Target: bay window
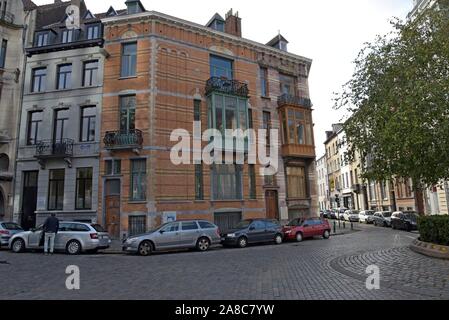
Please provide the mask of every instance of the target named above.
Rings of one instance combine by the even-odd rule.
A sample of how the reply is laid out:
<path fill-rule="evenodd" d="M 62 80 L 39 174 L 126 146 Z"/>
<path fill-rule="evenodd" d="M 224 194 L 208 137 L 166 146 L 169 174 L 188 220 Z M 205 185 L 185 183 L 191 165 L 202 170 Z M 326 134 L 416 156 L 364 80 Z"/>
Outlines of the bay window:
<path fill-rule="evenodd" d="M 281 118 L 283 129 L 283 140 L 284 144 L 293 144 L 313 146 L 313 136 L 312 123 L 311 118 L 310 111 L 305 111 L 298 109 L 288 108 L 281 111 Z"/>
<path fill-rule="evenodd" d="M 291 166 L 286 168 L 287 178 L 287 188 L 288 198 L 301 199 L 305 199 L 307 196 L 305 169 L 304 167 L 295 167 Z"/>

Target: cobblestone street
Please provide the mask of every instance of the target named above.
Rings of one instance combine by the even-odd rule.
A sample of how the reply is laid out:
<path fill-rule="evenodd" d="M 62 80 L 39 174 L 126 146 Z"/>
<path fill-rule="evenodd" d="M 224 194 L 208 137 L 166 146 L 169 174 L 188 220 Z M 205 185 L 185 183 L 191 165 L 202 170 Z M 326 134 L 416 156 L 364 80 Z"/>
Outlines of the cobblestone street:
<path fill-rule="evenodd" d="M 212 299 L 216 300 L 227 299 L 333 299 L 449 299 L 449 261 L 431 259 L 412 252 L 408 246 L 418 234 L 360 225 L 359 232 L 333 237 L 329 240 L 316 239 L 297 243 L 287 243 L 280 246 L 255 246 L 244 249 L 216 249 L 206 253 L 190 252 L 157 254 L 146 258 L 124 254 L 110 255 L 105 254 L 74 256 L 58 255 L 47 257 L 40 253 L 11 254 L 3 249 L 0 253 L 0 260 L 6 260 L 8 264 L 1 264 L 0 299 Z M 66 275 L 65 270 L 68 265 L 79 266 L 81 274 L 81 289 L 77 291 L 68 291 L 65 286 Z M 381 290 L 368 291 L 365 286 L 367 266 L 375 264 L 381 269 Z"/>

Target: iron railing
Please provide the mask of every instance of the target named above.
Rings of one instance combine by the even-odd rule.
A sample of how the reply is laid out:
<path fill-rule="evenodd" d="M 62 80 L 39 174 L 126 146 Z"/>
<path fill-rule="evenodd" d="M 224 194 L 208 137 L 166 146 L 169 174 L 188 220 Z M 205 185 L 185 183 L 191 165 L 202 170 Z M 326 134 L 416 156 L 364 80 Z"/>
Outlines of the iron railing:
<path fill-rule="evenodd" d="M 10 24 L 13 24 L 15 19 L 15 15 L 9 12 L 0 12 L 0 21 L 3 21 Z"/>
<path fill-rule="evenodd" d="M 136 148 L 140 148 L 143 143 L 143 134 L 141 130 L 135 129 L 134 130 L 124 131 L 119 130 L 117 131 L 110 131 L 106 132 L 103 140 L 105 145 L 107 149 L 117 149 Z"/>
<path fill-rule="evenodd" d="M 248 84 L 235 80 L 230 80 L 225 78 L 213 77 L 206 82 L 206 96 L 214 92 L 218 92 L 226 94 L 234 95 L 244 97 L 248 97 L 249 93 Z"/>
<path fill-rule="evenodd" d="M 74 140 L 70 139 L 63 139 L 54 141 L 52 140 L 43 141 L 39 141 L 36 145 L 36 158 L 55 157 L 72 157 L 73 155 Z"/>
<path fill-rule="evenodd" d="M 312 107 L 312 103 L 310 99 L 308 98 L 286 94 L 282 94 L 278 99 L 278 104 L 279 106 L 288 105 L 300 106 L 301 107 L 310 108 Z"/>

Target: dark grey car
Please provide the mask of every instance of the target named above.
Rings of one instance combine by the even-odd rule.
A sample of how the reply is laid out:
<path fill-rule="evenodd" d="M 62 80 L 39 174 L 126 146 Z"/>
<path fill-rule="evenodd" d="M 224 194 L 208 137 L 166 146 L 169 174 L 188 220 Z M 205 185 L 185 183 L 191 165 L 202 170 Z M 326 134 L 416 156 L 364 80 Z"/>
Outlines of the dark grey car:
<path fill-rule="evenodd" d="M 249 220 L 244 220 L 237 225 L 235 229 L 230 230 L 225 234 L 222 235 L 222 244 L 225 246 L 235 246 L 243 248 L 252 243 L 264 243 L 273 242 L 277 244 L 282 244 L 284 236 L 282 230 L 282 228 L 277 221 L 264 219 L 251 219 Z"/>
<path fill-rule="evenodd" d="M 132 253 L 136 253 L 143 256 L 148 256 L 154 251 L 163 251 L 179 249 L 188 249 L 195 248 L 201 251 L 207 251 L 211 245 L 219 244 L 221 239 L 218 227 L 212 223 L 204 220 L 192 220 L 188 221 L 177 221 L 168 223 L 146 234 L 130 237 L 123 242 L 123 251 Z"/>

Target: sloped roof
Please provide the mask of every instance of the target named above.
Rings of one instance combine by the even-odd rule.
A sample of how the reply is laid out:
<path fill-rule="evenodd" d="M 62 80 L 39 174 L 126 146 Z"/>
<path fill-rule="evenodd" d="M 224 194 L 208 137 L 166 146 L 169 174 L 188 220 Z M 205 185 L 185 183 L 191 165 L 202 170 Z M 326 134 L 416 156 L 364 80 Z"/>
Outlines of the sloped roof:
<path fill-rule="evenodd" d="M 215 14 L 209 21 L 206 25 L 208 28 L 213 22 L 213 21 L 217 20 L 225 22 L 225 20 L 222 16 L 217 13 L 215 13 Z"/>
<path fill-rule="evenodd" d="M 24 10 L 27 11 L 35 9 L 38 6 L 31 0 L 22 0 L 23 6 L 24 6 Z"/>
<path fill-rule="evenodd" d="M 278 35 L 271 40 L 265 45 L 270 46 L 272 47 L 279 43 L 281 41 L 288 43 L 290 43 L 280 34 Z"/>
<path fill-rule="evenodd" d="M 56 26 L 60 24 L 62 19 L 66 16 L 66 9 L 71 3 L 71 1 L 63 1 L 55 3 L 39 6 L 37 7 L 37 11 L 36 28 L 37 30 L 50 27 L 51 26 Z M 86 13 L 87 9 L 84 0 L 80 0 L 80 12 L 81 18 Z"/>

